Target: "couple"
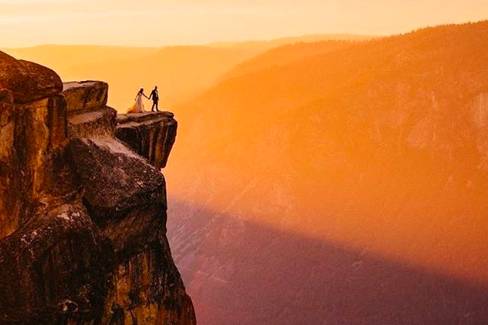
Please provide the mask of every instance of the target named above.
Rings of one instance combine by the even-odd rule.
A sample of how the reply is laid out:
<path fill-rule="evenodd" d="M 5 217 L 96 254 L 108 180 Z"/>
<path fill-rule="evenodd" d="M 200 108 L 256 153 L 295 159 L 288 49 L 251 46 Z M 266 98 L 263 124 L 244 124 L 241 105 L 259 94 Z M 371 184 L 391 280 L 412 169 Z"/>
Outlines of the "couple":
<path fill-rule="evenodd" d="M 132 108 L 129 109 L 128 113 L 141 113 L 145 112 L 144 107 L 143 98 L 141 97 L 145 97 L 150 100 L 152 99 L 153 103 L 151 110 L 153 112 L 159 112 L 159 106 L 158 108 L 159 100 L 159 95 L 158 88 L 156 85 L 152 92 L 151 92 L 149 97 L 144 94 L 144 90 L 142 87 L 139 91 L 135 99 L 135 103 Z"/>

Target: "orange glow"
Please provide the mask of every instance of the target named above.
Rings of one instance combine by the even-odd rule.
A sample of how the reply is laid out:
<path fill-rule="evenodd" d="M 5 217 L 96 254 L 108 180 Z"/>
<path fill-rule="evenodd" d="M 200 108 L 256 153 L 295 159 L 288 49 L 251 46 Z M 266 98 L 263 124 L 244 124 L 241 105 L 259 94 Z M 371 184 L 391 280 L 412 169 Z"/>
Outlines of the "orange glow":
<path fill-rule="evenodd" d="M 64 50 L 83 55 L 62 61 L 53 56 L 60 48 L 15 50 L 11 53 L 47 64 L 58 70 L 65 79 L 104 79 L 111 84 L 111 103 L 118 108 L 127 108 L 134 92 L 142 85 L 150 89 L 154 83 L 160 86 L 164 105 L 170 104 L 180 123 L 179 136 L 167 172 L 169 193 L 180 200 L 204 206 L 223 215 L 229 215 L 365 251 L 409 265 L 466 279 L 488 283 L 488 243 L 485 239 L 488 228 L 488 189 L 487 148 L 488 74 L 480 68 L 488 61 L 488 23 L 454 26 L 372 41 L 300 43 L 266 51 L 282 43 L 223 44 L 206 47 L 121 49 L 69 48 Z"/>
<path fill-rule="evenodd" d="M 199 324 L 488 324 L 488 0 L 18 0 L 0 0 L 0 51 L 53 68 L 64 81 L 103 80 L 109 84 L 108 105 L 125 114 L 141 87 L 147 95 L 157 85 L 160 110 L 173 112 L 178 123 L 177 138 L 164 171 L 168 208 L 166 227 L 156 233 L 165 250 L 152 245 L 116 248 L 116 262 L 147 247 L 164 258 L 143 259 L 157 271 L 149 280 L 170 286 L 164 292 L 153 286 L 148 294 L 128 292 L 129 315 L 114 302 L 110 322 L 133 315 L 130 307 L 147 298 L 178 307 L 182 301 L 178 271 L 193 302 Z M 165 132 L 175 134 L 158 126 L 165 118 L 153 116 L 138 124 L 139 141 L 151 155 L 162 153 L 151 145 Z M 67 306 L 60 317 L 85 319 L 86 302 L 66 300 L 59 304 L 50 295 L 70 288 L 44 287 L 49 310 Z M 68 113 L 101 133 L 109 132 L 113 114 L 79 111 Z M 139 286 L 139 266 L 131 262 L 119 269 L 130 274 L 130 285 Z M 7 104 L 6 124 L 15 124 L 15 132 L 26 123 L 9 123 L 11 108 L 24 109 L 17 96 L 15 105 Z M 152 205 L 143 209 L 141 219 L 133 222 L 139 227 L 154 209 Z M 54 155 L 53 167 L 64 156 L 71 158 L 76 150 Z M 14 171 L 8 151 L 9 164 L 0 168 L 9 177 Z M 124 234 L 130 222 L 121 222 L 116 238 Z M 40 255 L 39 269 L 47 269 L 43 261 L 57 256 Z M 178 270 L 167 262 L 167 243 Z M 103 235 L 115 231 L 96 220 Z M 180 317 L 187 307 L 171 311 L 169 317 Z M 114 289 L 97 293 L 110 298 Z M 44 77 L 41 86 L 55 88 Z M 36 232 L 29 241 L 36 245 Z M 165 268 L 165 277 L 155 274 Z M 85 204 L 91 214 L 93 204 Z"/>
<path fill-rule="evenodd" d="M 296 232 L 374 254 L 421 268 L 475 281 L 488 282 L 488 243 L 485 239 L 488 228 L 488 186 L 486 117 L 488 89 L 488 75 L 479 71 L 479 63 L 488 60 L 488 55 L 482 50 L 488 37 L 487 22 L 476 25 L 456 26 L 363 43 L 329 52 L 327 43 L 322 44 L 324 53 L 282 65 L 245 73 L 233 72 L 236 77 L 223 82 L 204 95 L 177 109 L 180 122 L 180 136 L 167 173 L 171 194 L 180 200 L 196 202 L 220 213 L 267 224 L 277 229 Z M 283 48 L 274 54 L 281 58 L 294 48 Z"/>
<path fill-rule="evenodd" d="M 270 39 L 284 36 L 317 33 L 342 33 L 383 35 L 404 32 L 423 26 L 483 20 L 488 16 L 488 8 L 485 0 L 451 0 L 447 2 L 438 0 L 371 0 L 367 1 L 355 0 L 336 1 L 308 0 L 297 2 L 293 0 L 235 0 L 231 1 L 217 0 L 22 0 L 0 0 L 1 47 L 31 46 L 41 44 L 85 44 L 151 46 L 204 43 L 227 40 Z"/>

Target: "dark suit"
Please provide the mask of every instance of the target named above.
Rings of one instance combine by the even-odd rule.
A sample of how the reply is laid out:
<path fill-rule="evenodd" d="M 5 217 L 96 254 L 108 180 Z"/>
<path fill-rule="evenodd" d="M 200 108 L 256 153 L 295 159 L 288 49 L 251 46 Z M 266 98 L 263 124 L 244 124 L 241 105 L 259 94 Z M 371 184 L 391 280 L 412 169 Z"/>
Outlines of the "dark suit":
<path fill-rule="evenodd" d="M 153 103 L 151 111 L 152 110 L 153 112 L 155 107 L 157 112 L 158 110 L 159 112 L 158 102 L 159 104 L 159 94 L 157 89 L 154 89 L 151 93 L 149 97 L 149 99 L 152 99 Z"/>

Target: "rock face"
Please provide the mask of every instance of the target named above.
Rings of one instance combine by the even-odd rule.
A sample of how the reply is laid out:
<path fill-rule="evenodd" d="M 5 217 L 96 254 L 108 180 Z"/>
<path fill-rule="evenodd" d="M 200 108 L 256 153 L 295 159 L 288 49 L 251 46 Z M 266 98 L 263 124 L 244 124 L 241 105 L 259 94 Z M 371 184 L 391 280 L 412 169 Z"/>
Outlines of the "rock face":
<path fill-rule="evenodd" d="M 177 129 L 177 123 L 172 113 L 168 112 L 161 112 L 159 113 L 147 113 L 124 115 L 118 116 L 118 126 L 116 132 L 116 136 L 123 141 L 139 154 L 145 157 L 158 169 L 166 167 L 167 161 L 176 137 Z"/>
<path fill-rule="evenodd" d="M 98 81 L 85 81 L 81 82 L 68 82 L 63 84 L 63 94 L 67 103 L 67 111 L 75 111 L 91 109 L 98 109 L 106 105 L 108 96 L 108 86 L 106 83 Z"/>
<path fill-rule="evenodd" d="M 30 62 L 16 59 L 4 53 L 0 53 L 0 88 L 9 89 L 13 94 L 16 103 L 26 103 L 51 96 L 59 93 L 63 87 L 62 82 L 58 75 L 53 71 L 40 65 Z"/>
<path fill-rule="evenodd" d="M 192 304 L 172 259 L 166 235 L 166 193 L 164 177 L 158 169 L 165 164 L 176 134 L 176 123 L 169 114 L 145 115 L 142 128 L 151 139 L 137 138 L 136 143 L 150 144 L 155 151 L 136 150 L 149 158 L 150 162 L 115 138 L 117 120 L 116 111 L 106 106 L 108 85 L 102 82 L 67 83 L 64 87 L 55 72 L 32 63 L 20 61 L 0 52 L 0 324 L 196 324 L 195 316 Z M 126 133 L 125 142 L 131 143 L 130 133 Z"/>

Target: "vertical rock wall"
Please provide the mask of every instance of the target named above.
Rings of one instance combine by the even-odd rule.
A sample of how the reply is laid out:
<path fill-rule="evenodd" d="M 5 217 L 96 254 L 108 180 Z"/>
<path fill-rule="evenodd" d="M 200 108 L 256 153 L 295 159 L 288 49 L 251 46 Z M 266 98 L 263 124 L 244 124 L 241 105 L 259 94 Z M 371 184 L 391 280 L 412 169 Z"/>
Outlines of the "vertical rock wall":
<path fill-rule="evenodd" d="M 29 62 L 18 61 L 0 52 L 0 323 L 37 324 L 196 324 L 195 316 L 191 300 L 187 295 L 178 271 L 174 264 L 166 237 L 166 191 L 164 178 L 158 168 L 165 164 L 176 134 L 176 121 L 160 115 L 146 116 L 147 126 L 145 135 L 152 139 L 136 139 L 145 143 L 152 143 L 155 153 L 144 158 L 115 138 L 117 119 L 115 110 L 107 107 L 108 85 L 102 82 L 69 83 L 64 85 L 54 71 Z"/>
<path fill-rule="evenodd" d="M 121 115 L 118 116 L 118 125 L 116 131 L 116 137 L 120 139 L 136 152 L 145 157 L 158 169 L 165 168 L 173 145 L 176 138 L 177 128 L 177 123 L 172 113 L 168 112 L 160 112 L 158 113 L 148 113 Z"/>
<path fill-rule="evenodd" d="M 62 82 L 53 71 L 35 64 L 23 61 L 18 61 L 0 52 L 0 121 L 1 125 L 0 136 L 0 175 L 2 179 L 0 187 L 0 238 L 7 236 L 19 228 L 21 224 L 29 219 L 34 201 L 39 201 L 44 194 L 52 184 L 50 179 L 56 158 L 60 153 L 66 141 L 66 114 L 64 98 L 60 94 L 62 87 Z"/>
<path fill-rule="evenodd" d="M 0 239 L 10 234 L 18 227 L 20 210 L 19 199 L 16 193 L 17 182 L 15 182 L 14 173 L 16 161 L 14 149 L 15 127 L 13 97 L 10 91 L 3 89 L 0 92 L 0 178 L 3 180 L 0 183 L 0 223 L 3 227 L 0 227 Z"/>

